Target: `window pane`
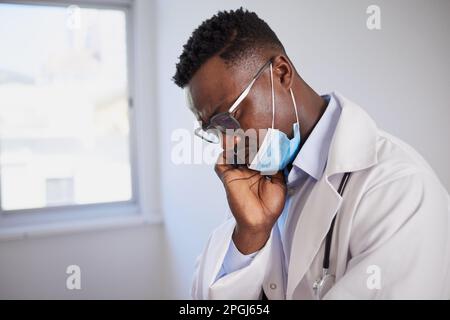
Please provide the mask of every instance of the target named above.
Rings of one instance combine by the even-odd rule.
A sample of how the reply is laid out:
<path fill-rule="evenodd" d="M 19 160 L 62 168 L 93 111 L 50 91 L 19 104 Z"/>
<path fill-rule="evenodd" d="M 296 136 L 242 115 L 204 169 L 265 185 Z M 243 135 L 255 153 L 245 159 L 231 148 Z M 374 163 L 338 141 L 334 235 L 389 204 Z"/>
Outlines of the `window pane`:
<path fill-rule="evenodd" d="M 129 200 L 132 194 L 129 149 L 129 137 L 126 41 L 126 17 L 124 12 L 119 10 L 48 6 L 0 4 L 0 172 L 2 209 L 6 210 L 63 205 L 110 202 Z"/>

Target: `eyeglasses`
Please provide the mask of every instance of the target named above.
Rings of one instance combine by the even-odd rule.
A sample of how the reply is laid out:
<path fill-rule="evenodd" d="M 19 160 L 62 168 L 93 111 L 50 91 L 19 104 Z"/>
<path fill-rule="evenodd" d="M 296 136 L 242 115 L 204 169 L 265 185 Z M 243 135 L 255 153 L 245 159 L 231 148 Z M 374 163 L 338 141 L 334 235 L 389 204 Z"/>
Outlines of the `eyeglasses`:
<path fill-rule="evenodd" d="M 213 143 L 219 143 L 221 134 L 226 132 L 228 130 L 235 130 L 240 129 L 240 124 L 236 118 L 233 115 L 242 102 L 246 97 L 249 93 L 252 87 L 256 81 L 264 71 L 272 62 L 272 58 L 264 64 L 258 71 L 249 84 L 245 89 L 239 96 L 233 104 L 228 111 L 216 114 L 210 119 L 208 124 L 204 130 L 202 127 L 195 129 L 194 133 L 199 137 L 208 142 Z"/>

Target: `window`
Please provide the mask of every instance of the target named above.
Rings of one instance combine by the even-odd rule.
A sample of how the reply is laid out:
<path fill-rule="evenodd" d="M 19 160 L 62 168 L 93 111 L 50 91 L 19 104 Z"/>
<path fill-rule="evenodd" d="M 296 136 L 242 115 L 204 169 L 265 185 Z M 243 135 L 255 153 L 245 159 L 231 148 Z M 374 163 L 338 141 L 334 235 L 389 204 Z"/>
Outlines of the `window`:
<path fill-rule="evenodd" d="M 119 9 L 29 4 L 0 4 L 0 28 L 1 54 L 0 65 L 0 203 L 2 211 L 129 201 L 133 198 L 130 144 L 129 97 L 127 58 L 127 31 L 126 12 Z"/>

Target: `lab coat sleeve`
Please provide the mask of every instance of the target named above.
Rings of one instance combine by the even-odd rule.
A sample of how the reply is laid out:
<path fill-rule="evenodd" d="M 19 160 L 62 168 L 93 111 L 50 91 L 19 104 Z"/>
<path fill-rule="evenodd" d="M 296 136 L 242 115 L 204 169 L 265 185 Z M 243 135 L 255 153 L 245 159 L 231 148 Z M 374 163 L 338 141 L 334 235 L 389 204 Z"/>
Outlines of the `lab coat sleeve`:
<path fill-rule="evenodd" d="M 216 279 L 218 279 L 226 275 L 243 268 L 249 265 L 253 259 L 259 251 L 257 251 L 248 255 L 245 255 L 240 252 L 235 245 L 233 240 L 231 240 L 221 268 L 221 270 Z"/>
<path fill-rule="evenodd" d="M 412 299 L 449 298 L 449 230 L 448 193 L 435 179 L 431 174 L 424 172 L 416 172 L 384 183 L 369 189 L 356 208 L 350 238 L 350 250 L 351 256 L 344 274 L 328 292 L 323 299 Z"/>
<path fill-rule="evenodd" d="M 202 254 L 197 260 L 191 294 L 193 299 L 244 299 L 255 300 L 261 298 L 262 290 L 262 286 L 266 271 L 266 267 L 270 259 L 270 251 L 273 234 L 273 230 L 265 245 L 252 259 L 250 263 L 242 268 L 221 277 L 217 279 L 232 239 L 232 234 L 235 226 L 235 222 L 234 218 L 230 218 L 212 233 L 206 246 Z"/>

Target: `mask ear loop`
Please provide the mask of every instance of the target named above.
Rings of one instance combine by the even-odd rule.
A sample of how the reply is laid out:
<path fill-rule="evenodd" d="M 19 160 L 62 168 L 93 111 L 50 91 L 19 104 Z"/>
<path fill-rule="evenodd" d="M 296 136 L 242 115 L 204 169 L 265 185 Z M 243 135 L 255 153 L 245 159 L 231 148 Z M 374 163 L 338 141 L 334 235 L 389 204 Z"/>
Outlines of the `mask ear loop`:
<path fill-rule="evenodd" d="M 297 107 L 294 95 L 291 87 L 290 90 L 290 91 L 292 99 L 294 106 L 296 118 L 297 120 L 297 124 L 300 125 L 299 122 L 298 114 L 297 109 Z"/>
<path fill-rule="evenodd" d="M 270 73 L 271 85 L 272 103 L 272 129 L 274 129 L 274 125 L 275 109 L 275 100 L 274 91 L 273 80 L 273 76 L 272 63 L 270 63 Z"/>
<path fill-rule="evenodd" d="M 272 129 L 274 129 L 275 107 L 275 98 L 274 93 L 273 78 L 273 74 L 272 63 L 270 63 L 270 75 L 271 83 L 272 103 Z M 294 107 L 297 123 L 299 126 L 299 120 L 296 102 L 293 92 L 292 88 L 290 88 L 290 92 Z"/>

